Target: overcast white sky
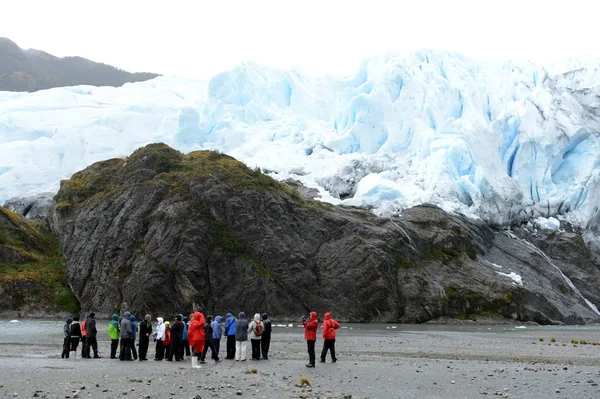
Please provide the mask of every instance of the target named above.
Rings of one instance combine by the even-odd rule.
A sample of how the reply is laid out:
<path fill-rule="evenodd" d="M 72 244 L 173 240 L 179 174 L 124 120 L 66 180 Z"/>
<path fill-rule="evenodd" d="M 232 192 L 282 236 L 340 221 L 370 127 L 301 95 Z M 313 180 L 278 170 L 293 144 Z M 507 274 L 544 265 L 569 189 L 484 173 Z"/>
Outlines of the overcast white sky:
<path fill-rule="evenodd" d="M 173 0 L 169 1 L 135 0 L 4 0 L 0 7 L 0 37 L 8 37 L 24 48 L 37 48 L 59 56 L 78 55 L 133 71 L 150 71 L 162 74 L 207 77 L 250 60 L 276 67 L 299 66 L 314 74 L 353 74 L 363 58 L 383 51 L 402 51 L 424 48 L 457 51 L 473 58 L 487 60 L 528 59 L 542 63 L 572 56 L 600 56 L 598 29 L 599 2 L 593 0 L 545 1 L 531 0 L 479 0 L 343 1 L 333 0 L 275 1 Z"/>

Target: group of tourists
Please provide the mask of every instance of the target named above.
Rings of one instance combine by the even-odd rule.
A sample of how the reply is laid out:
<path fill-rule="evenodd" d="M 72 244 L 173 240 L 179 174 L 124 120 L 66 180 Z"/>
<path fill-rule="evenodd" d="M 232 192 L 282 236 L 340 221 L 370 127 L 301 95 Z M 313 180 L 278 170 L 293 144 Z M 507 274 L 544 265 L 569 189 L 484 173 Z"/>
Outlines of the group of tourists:
<path fill-rule="evenodd" d="M 157 317 L 157 325 L 153 328 L 150 315 L 146 315 L 143 321 L 138 325 L 134 315 L 127 311 L 121 316 L 114 314 L 108 326 L 108 336 L 111 342 L 110 359 L 116 359 L 119 351 L 118 359 L 123 361 L 146 360 L 151 337 L 155 343 L 155 361 L 181 361 L 186 356 L 192 358 L 192 367 L 197 368 L 204 364 L 209 348 L 211 352 L 211 359 L 220 363 L 220 340 L 226 338 L 226 359 L 246 361 L 247 343 L 249 337 L 252 344 L 252 360 L 268 360 L 272 326 L 267 314 L 256 314 L 250 323 L 241 311 L 236 319 L 231 313 L 226 313 L 224 324 L 222 316 L 205 316 L 200 312 L 193 313 L 188 318 L 180 314 L 176 315 L 172 324 L 161 317 Z M 68 318 L 63 328 L 64 336 L 62 358 L 70 358 L 70 352 L 74 352 L 73 357 L 77 357 L 78 345 L 82 343 L 81 358 L 90 358 L 90 347 L 93 351 L 94 358 L 99 358 L 96 336 L 97 332 L 95 314 L 91 312 L 80 326 L 78 317 Z M 139 334 L 139 354 L 136 350 L 136 340 Z"/>
<path fill-rule="evenodd" d="M 155 343 L 155 361 L 181 361 L 186 356 L 191 358 L 193 368 L 200 368 L 204 364 L 209 348 L 211 352 L 211 359 L 220 363 L 220 343 L 222 338 L 226 339 L 226 359 L 246 362 L 248 339 L 251 344 L 251 360 L 269 360 L 269 353 L 272 329 L 271 321 L 266 313 L 256 313 L 250 322 L 242 311 L 236 319 L 231 313 L 226 313 L 225 320 L 219 315 L 213 318 L 209 315 L 205 317 L 200 311 L 185 317 L 181 314 L 176 315 L 172 324 L 161 317 L 157 317 L 157 325 L 153 328 L 150 315 L 146 315 L 143 321 L 138 325 L 134 316 L 128 311 L 121 316 L 114 314 L 108 326 L 108 336 L 111 342 L 110 359 L 116 359 L 119 351 L 119 361 L 146 361 L 151 337 Z M 78 345 L 82 342 L 81 358 L 91 358 L 90 348 L 94 358 L 100 358 L 98 353 L 96 321 L 94 313 L 90 313 L 80 325 L 78 317 L 68 318 L 64 326 L 64 337 L 62 358 L 70 358 L 70 352 L 74 352 L 73 357 L 77 358 Z M 331 318 L 330 313 L 325 313 L 323 325 L 324 346 L 321 355 L 321 362 L 325 362 L 328 350 L 330 350 L 332 362 L 336 363 L 335 348 L 336 329 L 340 327 L 339 323 Z M 309 358 L 308 367 L 315 367 L 315 347 L 318 325 L 317 312 L 311 312 L 309 318 L 303 317 L 302 321 L 305 329 L 304 337 L 307 342 Z M 136 349 L 136 339 L 139 333 L 139 353 Z"/>
<path fill-rule="evenodd" d="M 78 316 L 68 318 L 63 328 L 64 336 L 61 358 L 69 358 L 70 351 L 74 351 L 74 357 L 77 357 L 77 349 L 81 340 L 82 345 L 81 356 L 83 358 L 91 358 L 90 353 L 90 349 L 92 349 L 95 358 L 101 358 L 98 354 L 97 333 L 95 315 L 92 311 L 80 325 Z"/>

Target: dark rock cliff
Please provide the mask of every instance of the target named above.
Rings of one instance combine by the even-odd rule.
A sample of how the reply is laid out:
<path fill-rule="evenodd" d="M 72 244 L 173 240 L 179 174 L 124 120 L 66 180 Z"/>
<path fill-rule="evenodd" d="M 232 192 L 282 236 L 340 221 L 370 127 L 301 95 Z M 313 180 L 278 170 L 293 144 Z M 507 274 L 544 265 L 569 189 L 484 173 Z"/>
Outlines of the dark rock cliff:
<path fill-rule="evenodd" d="M 555 232 L 551 238 L 523 230 L 495 231 L 482 222 L 448 214 L 433 206 L 421 206 L 406 210 L 398 219 L 383 219 L 361 209 L 337 207 L 304 198 L 293 185 L 279 183 L 228 156 L 203 150 L 185 155 L 162 144 L 153 144 L 135 151 L 129 158 L 108 160 L 93 165 L 62 182 L 49 217 L 51 227 L 58 236 L 68 265 L 68 280 L 83 309 L 104 316 L 123 310 L 166 315 L 200 309 L 210 313 L 267 311 L 275 319 L 296 319 L 310 310 L 330 311 L 340 320 L 365 321 L 423 322 L 444 316 L 463 318 L 498 317 L 522 321 L 584 323 L 598 318 L 585 299 L 599 304 L 600 296 L 593 283 L 600 277 L 599 261 L 577 234 Z M 505 275 L 512 271 L 522 276 L 524 285 L 518 287 Z M 576 245 L 577 257 L 572 257 L 570 246 Z"/>

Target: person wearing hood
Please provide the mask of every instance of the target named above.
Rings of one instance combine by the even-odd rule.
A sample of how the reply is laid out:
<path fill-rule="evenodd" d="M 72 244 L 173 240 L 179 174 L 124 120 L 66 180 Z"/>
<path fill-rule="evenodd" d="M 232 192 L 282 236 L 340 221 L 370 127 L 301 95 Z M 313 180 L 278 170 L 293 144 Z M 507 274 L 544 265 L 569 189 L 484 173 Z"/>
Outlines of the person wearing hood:
<path fill-rule="evenodd" d="M 322 349 L 320 362 L 325 364 L 327 352 L 329 349 L 331 353 L 332 363 L 336 363 L 337 360 L 335 352 L 335 346 L 336 330 L 341 326 L 338 322 L 332 319 L 329 312 L 324 314 L 324 319 L 322 327 L 323 331 L 322 335 L 324 339 L 324 344 Z"/>
<path fill-rule="evenodd" d="M 192 350 L 193 354 L 191 359 L 192 361 L 192 368 L 201 368 L 199 363 L 201 355 L 204 349 L 205 343 L 205 337 L 204 328 L 205 320 L 204 315 L 200 312 L 195 312 L 189 326 L 188 331 L 188 340 Z"/>
<path fill-rule="evenodd" d="M 155 340 L 156 344 L 155 351 L 155 356 L 154 361 L 162 361 L 164 358 L 164 346 L 163 344 L 165 336 L 165 326 L 163 322 L 163 318 L 158 316 L 157 321 L 158 323 L 156 329 L 156 335 Z"/>
<path fill-rule="evenodd" d="M 168 359 L 171 362 L 175 356 L 175 361 L 181 361 L 181 356 L 183 352 L 183 336 L 185 327 L 182 321 L 183 318 L 182 315 L 175 315 L 175 321 L 171 327 L 171 344 Z"/>
<path fill-rule="evenodd" d="M 302 322 L 305 329 L 304 338 L 307 342 L 307 346 L 309 357 L 309 362 L 305 367 L 314 368 L 315 366 L 315 352 L 316 334 L 318 327 L 317 312 L 311 312 L 308 322 L 305 315 L 304 317 L 303 315 Z"/>
<path fill-rule="evenodd" d="M 213 332 L 212 336 L 213 344 L 213 349 L 215 352 L 217 360 L 219 358 L 220 344 L 221 337 L 223 333 L 222 331 L 222 327 L 221 323 L 222 317 L 219 315 L 217 315 L 212 323 L 212 328 Z"/>
<path fill-rule="evenodd" d="M 236 328 L 235 319 L 231 313 L 226 313 L 226 318 L 224 330 L 224 334 L 227 338 L 226 345 L 226 351 L 227 355 L 226 355 L 225 359 L 234 360 L 236 351 Z"/>
<path fill-rule="evenodd" d="M 132 360 L 131 356 L 130 347 L 131 340 L 132 336 L 132 327 L 130 317 L 131 316 L 130 312 L 125 312 L 121 320 L 120 325 L 120 353 L 119 360 L 123 361 L 128 360 Z"/>
<path fill-rule="evenodd" d="M 111 346 L 110 359 L 116 359 L 116 354 L 119 342 L 120 334 L 120 327 L 118 319 L 120 317 L 116 314 L 112 314 L 112 319 L 108 327 L 108 335 L 111 342 Z"/>
<path fill-rule="evenodd" d="M 98 354 L 97 333 L 95 315 L 92 311 L 86 321 L 87 350 L 86 348 L 87 357 L 90 358 L 90 346 L 93 350 L 94 354 L 94 358 L 101 358 Z"/>
<path fill-rule="evenodd" d="M 261 351 L 263 360 L 269 360 L 268 355 L 270 344 L 272 327 L 270 319 L 268 317 L 267 313 L 263 313 L 261 316 L 263 328 L 261 339 Z"/>
<path fill-rule="evenodd" d="M 149 344 L 150 337 L 152 333 L 151 315 L 147 314 L 144 320 L 140 323 L 139 354 L 139 361 L 147 361 L 147 355 Z"/>
<path fill-rule="evenodd" d="M 260 360 L 261 346 L 261 341 L 263 326 L 261 322 L 261 317 L 259 313 L 256 313 L 253 318 L 248 327 L 248 334 L 250 338 L 251 342 L 251 346 L 252 354 L 251 360 Z"/>
<path fill-rule="evenodd" d="M 191 357 L 191 354 L 188 339 L 188 331 L 189 319 L 181 314 L 180 313 L 184 327 L 182 346 L 180 358 L 184 361 L 184 356 Z"/>
<path fill-rule="evenodd" d="M 133 360 L 137 360 L 138 358 L 138 354 L 135 347 L 135 341 L 137 334 L 138 326 L 136 322 L 135 321 L 135 317 L 134 315 L 130 315 L 130 320 L 132 328 L 132 337 L 131 335 L 129 350 L 130 348 L 130 356 Z"/>
<path fill-rule="evenodd" d="M 63 348 L 61 356 L 61 358 L 69 358 L 70 347 L 71 341 L 71 324 L 73 320 L 70 316 L 66 321 L 63 327 L 63 335 L 64 333 L 63 342 Z"/>
<path fill-rule="evenodd" d="M 246 361 L 246 357 L 248 336 L 248 322 L 244 312 L 240 312 L 235 322 L 236 336 L 235 334 L 236 344 L 235 361 Z"/>
<path fill-rule="evenodd" d="M 79 323 L 79 316 L 74 316 L 71 325 L 71 343 L 70 351 L 74 351 L 73 356 L 76 360 L 77 356 L 77 350 L 81 336 L 81 327 Z"/>

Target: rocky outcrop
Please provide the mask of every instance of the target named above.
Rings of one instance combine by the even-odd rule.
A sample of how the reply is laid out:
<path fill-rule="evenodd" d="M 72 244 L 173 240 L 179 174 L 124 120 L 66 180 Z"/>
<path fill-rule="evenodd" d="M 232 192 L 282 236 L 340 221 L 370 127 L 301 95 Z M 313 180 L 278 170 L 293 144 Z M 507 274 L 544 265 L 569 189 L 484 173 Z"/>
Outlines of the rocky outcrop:
<path fill-rule="evenodd" d="M 600 303 L 600 296 L 591 283 L 600 277 L 599 262 L 575 233 L 554 233 L 553 237 L 534 236 L 526 230 L 495 231 L 482 222 L 448 214 L 434 206 L 419 206 L 404 211 L 398 219 L 381 219 L 362 209 L 336 207 L 305 198 L 291 185 L 282 184 L 221 153 L 199 151 L 184 155 L 160 143 L 137 150 L 128 159 L 114 159 L 97 163 L 63 181 L 48 220 L 58 237 L 67 262 L 69 282 L 84 311 L 92 310 L 103 317 L 122 310 L 166 315 L 198 309 L 210 313 L 267 311 L 275 319 L 296 319 L 310 310 L 331 311 L 340 320 L 365 321 L 423 322 L 445 316 L 462 318 L 497 317 L 544 323 L 585 323 L 599 318 L 584 300 Z M 579 242 L 580 257 L 569 257 L 569 244 Z M 521 274 L 522 286 L 497 272 Z M 569 277 L 577 289 L 569 287 Z"/>
<path fill-rule="evenodd" d="M 78 311 L 78 305 L 66 281 L 65 265 L 56 240 L 31 222 L 25 221 L 20 215 L 0 206 L 0 313 L 6 315 L 18 315 L 49 316 Z"/>
<path fill-rule="evenodd" d="M 41 220 L 45 220 L 53 204 L 52 200 L 54 196 L 54 193 L 47 192 L 43 193 L 40 193 L 36 195 L 27 197 L 17 197 L 7 200 L 4 204 L 5 208 L 20 214 L 27 219 Z"/>

